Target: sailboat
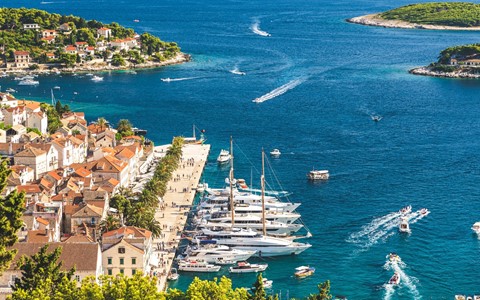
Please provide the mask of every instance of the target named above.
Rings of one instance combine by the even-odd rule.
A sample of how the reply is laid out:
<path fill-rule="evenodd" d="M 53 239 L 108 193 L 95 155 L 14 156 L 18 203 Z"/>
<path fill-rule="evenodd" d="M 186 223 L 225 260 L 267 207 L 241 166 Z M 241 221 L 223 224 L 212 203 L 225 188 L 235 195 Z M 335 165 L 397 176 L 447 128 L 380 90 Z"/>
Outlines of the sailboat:
<path fill-rule="evenodd" d="M 224 245 L 237 249 L 256 251 L 256 256 L 263 257 L 281 256 L 284 255 L 299 254 L 312 246 L 307 243 L 303 243 L 295 242 L 291 239 L 268 236 L 267 234 L 265 208 L 265 198 L 264 159 L 265 152 L 262 149 L 262 174 L 261 178 L 262 202 L 262 234 L 256 232 L 251 229 L 245 229 L 235 228 L 235 217 L 233 187 L 232 183 L 234 177 L 233 160 L 232 139 L 231 142 L 231 153 L 232 157 L 229 176 L 230 180 L 230 200 L 231 222 L 231 228 L 216 231 L 208 228 L 201 229 L 204 235 L 196 238 L 199 243 L 209 243 L 213 242 L 217 244 Z"/>
<path fill-rule="evenodd" d="M 185 137 L 184 140 L 185 143 L 194 144 L 204 144 L 204 142 L 206 141 L 205 134 L 204 136 L 205 131 L 204 129 L 200 130 L 201 134 L 200 135 L 200 139 L 197 140 L 196 135 L 196 127 L 197 126 L 193 125 L 193 136 L 191 137 Z"/>

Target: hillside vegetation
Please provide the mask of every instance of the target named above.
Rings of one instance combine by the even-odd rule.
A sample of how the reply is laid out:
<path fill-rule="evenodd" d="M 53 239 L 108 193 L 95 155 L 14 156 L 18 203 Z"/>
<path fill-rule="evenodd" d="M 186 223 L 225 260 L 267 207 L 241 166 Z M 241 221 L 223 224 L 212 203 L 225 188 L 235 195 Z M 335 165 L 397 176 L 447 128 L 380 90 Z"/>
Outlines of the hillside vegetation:
<path fill-rule="evenodd" d="M 413 4 L 391 10 L 380 14 L 383 19 L 392 20 L 400 20 L 412 23 L 435 25 L 450 26 L 467 27 L 480 26 L 480 4 L 465 2 L 435 2 L 431 3 Z"/>

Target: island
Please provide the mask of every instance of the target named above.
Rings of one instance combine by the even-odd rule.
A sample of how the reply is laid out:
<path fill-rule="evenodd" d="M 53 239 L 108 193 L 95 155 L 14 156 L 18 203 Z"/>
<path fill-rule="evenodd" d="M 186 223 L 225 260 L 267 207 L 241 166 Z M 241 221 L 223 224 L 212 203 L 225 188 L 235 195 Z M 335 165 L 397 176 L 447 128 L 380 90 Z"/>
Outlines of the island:
<path fill-rule="evenodd" d="M 365 25 L 393 28 L 418 29 L 443 30 L 480 30 L 480 4 L 465 2 L 434 2 L 430 3 L 413 4 L 401 7 L 381 13 L 371 14 L 347 19 L 347 22 Z"/>
<path fill-rule="evenodd" d="M 115 22 L 107 24 L 94 20 L 87 21 L 83 18 L 71 15 L 67 16 L 36 9 L 18 8 L 0 8 L 0 50 L 2 54 L 0 58 L 0 69 L 5 72 L 15 72 L 28 70 L 35 72 L 45 72 L 52 70 L 59 72 L 87 71 L 121 69 L 149 68 L 189 61 L 190 56 L 181 52 L 176 42 L 166 42 L 157 37 L 147 33 L 138 34 L 132 29 L 124 27 Z"/>

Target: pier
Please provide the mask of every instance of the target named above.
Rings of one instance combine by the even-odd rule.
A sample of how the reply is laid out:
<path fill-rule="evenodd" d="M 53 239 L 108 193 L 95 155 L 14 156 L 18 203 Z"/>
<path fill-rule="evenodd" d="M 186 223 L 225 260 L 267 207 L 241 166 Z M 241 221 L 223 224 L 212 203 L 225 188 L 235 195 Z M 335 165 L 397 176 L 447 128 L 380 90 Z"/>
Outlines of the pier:
<path fill-rule="evenodd" d="M 155 269 L 155 274 L 149 274 L 158 277 L 158 289 L 164 291 L 167 287 L 167 277 L 172 267 L 175 255 L 175 252 L 178 247 L 181 237 L 181 233 L 185 227 L 188 215 L 193 203 L 196 192 L 196 188 L 199 183 L 201 176 L 207 160 L 211 145 L 185 144 L 182 149 L 182 159 L 177 170 L 174 171 L 172 178 L 169 182 L 167 188 L 167 192 L 160 203 L 155 215 L 155 219 L 162 225 L 162 232 L 159 238 L 153 238 L 153 250 L 152 255 L 154 262 L 156 256 L 158 259 L 158 265 Z M 156 152 L 165 153 L 168 148 L 167 146 L 156 147 Z"/>

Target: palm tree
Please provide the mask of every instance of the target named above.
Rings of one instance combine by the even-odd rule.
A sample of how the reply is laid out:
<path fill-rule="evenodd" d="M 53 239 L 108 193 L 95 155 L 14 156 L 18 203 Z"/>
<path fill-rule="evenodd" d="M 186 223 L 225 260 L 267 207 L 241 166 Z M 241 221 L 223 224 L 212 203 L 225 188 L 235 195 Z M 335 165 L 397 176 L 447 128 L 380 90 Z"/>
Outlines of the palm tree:
<path fill-rule="evenodd" d="M 97 119 L 97 125 L 100 126 L 101 130 L 103 130 L 106 126 L 107 122 L 105 118 L 101 117 Z"/>
<path fill-rule="evenodd" d="M 108 215 L 105 219 L 100 222 L 99 226 L 102 234 L 106 232 L 120 228 L 120 222 L 118 218 L 114 216 L 110 215 Z"/>

